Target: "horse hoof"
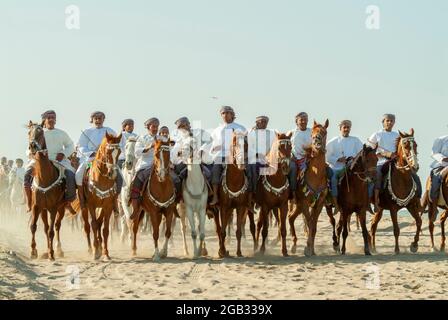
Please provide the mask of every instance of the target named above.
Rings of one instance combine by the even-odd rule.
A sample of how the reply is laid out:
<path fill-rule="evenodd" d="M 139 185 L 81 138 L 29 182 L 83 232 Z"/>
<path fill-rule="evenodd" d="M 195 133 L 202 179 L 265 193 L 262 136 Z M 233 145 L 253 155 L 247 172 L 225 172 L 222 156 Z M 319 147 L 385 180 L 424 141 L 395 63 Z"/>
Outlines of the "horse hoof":
<path fill-rule="evenodd" d="M 289 257 L 289 254 L 287 252 L 283 252 L 285 253 L 282 253 L 283 257 Z"/>
<path fill-rule="evenodd" d="M 400 250 L 399 249 L 395 249 L 395 255 L 399 255 L 400 254 Z"/>
<path fill-rule="evenodd" d="M 411 243 L 410 250 L 412 253 L 416 253 L 418 250 L 418 245 L 416 244 L 412 244 Z"/>
<path fill-rule="evenodd" d="M 445 252 L 445 246 L 441 246 L 440 248 L 440 252 Z"/>
<path fill-rule="evenodd" d="M 339 245 L 333 245 L 333 250 L 337 253 L 341 252 L 340 251 L 340 249 Z"/>
<path fill-rule="evenodd" d="M 241 252 L 237 252 L 237 257 L 242 258 L 243 256 Z"/>
<path fill-rule="evenodd" d="M 106 262 L 111 261 L 111 259 L 109 255 L 107 253 L 105 256 L 104 254 L 103 261 Z"/>
<path fill-rule="evenodd" d="M 294 255 L 296 252 L 296 247 L 297 249 L 296 245 L 293 245 L 290 250 Z"/>
<path fill-rule="evenodd" d="M 438 252 L 437 248 L 433 247 L 431 249 L 432 252 Z"/>
<path fill-rule="evenodd" d="M 158 255 L 154 255 L 153 257 L 153 261 L 156 262 L 160 262 L 160 256 Z"/>
<path fill-rule="evenodd" d="M 206 248 L 203 248 L 201 252 L 201 256 L 207 256 L 208 254 L 208 252 Z"/>
<path fill-rule="evenodd" d="M 43 253 L 40 258 L 43 259 L 49 259 L 49 254 L 47 253 Z"/>
<path fill-rule="evenodd" d="M 61 250 L 60 250 L 56 252 L 56 256 L 59 258 L 64 258 L 64 252 Z"/>
<path fill-rule="evenodd" d="M 33 259 L 37 259 L 38 257 L 38 255 L 37 250 L 33 250 L 32 252 L 31 250 L 30 258 Z"/>
<path fill-rule="evenodd" d="M 365 255 L 367 256 L 371 256 L 372 254 L 371 255 L 370 251 L 365 251 Z"/>
<path fill-rule="evenodd" d="M 305 247 L 304 251 L 304 255 L 307 257 L 311 257 L 312 255 L 312 254 L 311 250 L 307 247 Z"/>
<path fill-rule="evenodd" d="M 167 251 L 162 250 L 160 253 L 160 258 L 163 259 L 167 258 Z"/>

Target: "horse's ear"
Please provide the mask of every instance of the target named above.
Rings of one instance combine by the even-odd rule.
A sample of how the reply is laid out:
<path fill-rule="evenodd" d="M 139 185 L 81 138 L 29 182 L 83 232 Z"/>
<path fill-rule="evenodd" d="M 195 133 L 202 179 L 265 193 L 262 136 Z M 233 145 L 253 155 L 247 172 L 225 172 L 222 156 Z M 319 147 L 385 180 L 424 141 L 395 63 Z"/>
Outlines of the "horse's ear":
<path fill-rule="evenodd" d="M 32 127 L 33 126 L 33 122 L 30 120 L 28 124 L 28 128 Z"/>
<path fill-rule="evenodd" d="M 404 136 L 404 134 L 399 130 L 398 130 L 400 137 L 403 138 Z"/>
<path fill-rule="evenodd" d="M 314 120 L 313 126 L 317 126 L 318 124 L 314 118 L 313 122 Z"/>
<path fill-rule="evenodd" d="M 106 131 L 105 136 L 108 141 L 110 139 L 110 135 L 109 135 L 108 131 Z"/>
<path fill-rule="evenodd" d="M 410 135 L 413 136 L 414 136 L 414 130 L 412 127 L 410 130 Z"/>
<path fill-rule="evenodd" d="M 293 132 L 291 131 L 289 131 L 286 136 L 288 139 L 291 139 Z"/>
<path fill-rule="evenodd" d="M 121 133 L 117 136 L 117 140 L 120 140 L 121 142 L 122 136 L 122 132 L 119 132 Z"/>
<path fill-rule="evenodd" d="M 329 126 L 329 121 L 327 118 L 324 126 L 326 130 Z"/>

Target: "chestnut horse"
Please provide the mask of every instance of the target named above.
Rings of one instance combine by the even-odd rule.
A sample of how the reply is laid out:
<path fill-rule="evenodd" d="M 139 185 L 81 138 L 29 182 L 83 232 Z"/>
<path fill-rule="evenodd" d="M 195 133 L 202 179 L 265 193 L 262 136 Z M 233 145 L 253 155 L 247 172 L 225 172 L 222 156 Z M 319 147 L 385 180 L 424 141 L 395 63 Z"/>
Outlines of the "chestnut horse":
<path fill-rule="evenodd" d="M 409 134 L 400 132 L 396 144 L 397 148 L 397 158 L 384 165 L 389 166 L 385 179 L 386 187 L 380 191 L 380 210 L 376 212 L 372 220 L 370 233 L 371 237 L 371 249 L 375 251 L 375 236 L 378 224 L 382 216 L 383 210 L 389 210 L 393 224 L 395 243 L 395 254 L 400 252 L 398 239 L 400 232 L 397 216 L 398 211 L 403 208 L 407 209 L 416 221 L 417 230 L 413 242 L 410 247 L 411 252 L 417 252 L 418 248 L 419 235 L 421 230 L 422 221 L 420 215 L 421 207 L 419 198 L 417 195 L 417 186 L 412 176 L 412 170 L 418 170 L 417 145 L 414 138 L 414 131 L 412 128 Z"/>
<path fill-rule="evenodd" d="M 116 180 L 117 175 L 120 174 L 117 162 L 121 151 L 120 147 L 121 137 L 121 133 L 117 138 L 107 133 L 98 149 L 95 159 L 92 161 L 90 169 L 86 173 L 83 188 L 85 200 L 85 207 L 81 209 L 84 222 L 84 230 L 87 238 L 89 253 L 91 252 L 90 225 L 93 231 L 94 259 L 98 259 L 103 255 L 105 260 L 110 260 L 108 248 L 109 225 L 114 203 L 118 198 Z M 91 221 L 89 224 L 89 212 Z M 99 208 L 99 215 L 96 214 Z M 103 228 L 101 237 L 101 227 Z M 100 251 L 102 245 L 102 253 Z"/>
<path fill-rule="evenodd" d="M 428 206 L 429 229 L 431 242 L 431 247 L 433 251 L 436 251 L 434 243 L 434 223 L 437 216 L 438 212 L 437 208 L 444 210 L 440 217 L 441 235 L 441 240 L 440 251 L 445 251 L 445 242 L 446 238 L 445 233 L 445 222 L 448 217 L 448 173 L 445 173 L 448 169 L 445 168 L 442 172 L 443 178 L 438 200 L 435 202 L 429 200 L 430 189 L 431 187 L 431 182 L 430 178 L 428 178 L 426 187 L 424 207 Z"/>
<path fill-rule="evenodd" d="M 238 131 L 234 131 L 232 135 L 232 142 L 230 150 L 230 159 L 229 163 L 225 165 L 223 173 L 222 180 L 219 190 L 219 214 L 215 211 L 215 221 L 219 242 L 219 249 L 218 253 L 220 258 L 229 256 L 229 252 L 227 251 L 225 246 L 226 230 L 228 225 L 231 221 L 233 214 L 233 210 L 236 209 L 237 221 L 236 237 L 237 239 L 237 256 L 242 258 L 241 248 L 242 226 L 243 219 L 248 207 L 248 179 L 245 173 L 246 163 L 245 158 L 246 158 L 248 146 L 246 133 Z M 248 213 L 250 220 L 250 228 L 255 242 L 255 224 L 253 214 L 249 211 Z"/>
<path fill-rule="evenodd" d="M 261 229 L 263 238 L 259 253 L 264 254 L 265 250 L 265 243 L 268 235 L 269 219 L 269 214 L 272 210 L 277 213 L 278 225 L 280 232 L 282 244 L 282 253 L 284 257 L 288 256 L 286 244 L 286 221 L 288 210 L 289 183 L 288 178 L 292 147 L 291 140 L 292 133 L 288 135 L 277 133 L 277 136 L 267 157 L 269 166 L 266 171 L 272 171 L 260 174 L 260 178 L 257 184 L 256 201 L 260 206 L 260 213 L 257 225 L 257 235 L 255 245 L 258 248 L 259 237 Z"/>
<path fill-rule="evenodd" d="M 157 139 L 154 143 L 154 161 L 149 179 L 143 191 L 143 200 L 141 206 L 143 210 L 139 210 L 131 215 L 132 220 L 131 225 L 133 235 L 132 242 L 132 252 L 135 257 L 137 248 L 136 241 L 139 225 L 143 218 L 146 210 L 149 214 L 151 220 L 154 244 L 154 250 L 153 261 L 160 261 L 160 258 L 166 258 L 168 254 L 168 242 L 172 233 L 172 225 L 174 217 L 174 213 L 176 208 L 176 196 L 175 187 L 169 172 L 170 164 L 170 148 L 171 142 L 168 140 Z M 159 233 L 159 228 L 162 220 L 162 216 L 165 216 L 166 229 L 165 232 L 165 240 L 162 250 L 159 251 L 158 245 Z"/>
<path fill-rule="evenodd" d="M 377 150 L 363 144 L 363 148 L 348 164 L 338 187 L 338 202 L 341 212 L 337 228 L 337 236 L 336 236 L 334 223 L 332 223 L 333 229 L 333 247 L 336 252 L 340 252 L 344 255 L 346 251 L 346 240 L 349 230 L 350 217 L 355 211 L 359 220 L 361 226 L 364 243 L 364 249 L 365 255 L 371 255 L 369 247 L 369 236 L 366 224 L 366 214 L 370 201 L 369 197 L 368 186 L 376 177 L 376 168 L 378 159 L 376 155 Z M 341 230 L 343 238 L 342 249 L 340 250 L 340 240 Z"/>
<path fill-rule="evenodd" d="M 53 241 L 56 229 L 56 253 L 58 257 L 63 257 L 63 252 L 61 248 L 60 234 L 61 223 L 65 213 L 64 198 L 65 187 L 64 178 L 64 173 L 65 169 L 62 167 L 56 167 L 54 163 L 48 158 L 48 154 L 43 127 L 30 121 L 28 127 L 29 149 L 35 161 L 34 168 L 34 176 L 32 198 L 32 214 L 30 227 L 32 235 L 31 248 L 31 258 L 34 259 L 38 257 L 36 246 L 35 235 L 37 228 L 37 222 L 40 214 L 44 225 L 44 230 L 47 238 L 48 252 L 48 259 L 54 261 Z M 48 212 L 50 213 L 48 222 Z"/>
<path fill-rule="evenodd" d="M 329 123 L 328 118 L 323 126 L 315 121 L 311 132 L 312 140 L 311 145 L 305 148 L 306 153 L 307 168 L 299 182 L 295 195 L 297 204 L 294 211 L 289 216 L 289 221 L 291 232 L 293 239 L 293 244 L 291 250 L 294 254 L 296 252 L 297 240 L 297 236 L 295 231 L 294 222 L 300 213 L 304 214 L 307 231 L 307 244 L 304 252 L 306 256 L 310 256 L 315 255 L 314 247 L 314 243 L 317 230 L 317 224 L 319 216 L 325 203 L 328 192 L 328 187 L 327 166 L 325 157 L 326 153 L 326 148 L 327 130 Z"/>

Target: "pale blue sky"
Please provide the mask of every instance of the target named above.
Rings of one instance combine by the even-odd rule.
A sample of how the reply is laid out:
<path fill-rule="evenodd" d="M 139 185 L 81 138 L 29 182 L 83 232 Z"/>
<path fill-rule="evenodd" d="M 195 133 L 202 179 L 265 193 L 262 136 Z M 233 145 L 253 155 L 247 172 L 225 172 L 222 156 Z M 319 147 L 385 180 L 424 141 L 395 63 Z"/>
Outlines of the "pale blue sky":
<path fill-rule="evenodd" d="M 117 130 L 123 118 L 131 117 L 137 120 L 136 132 L 142 132 L 144 120 L 155 115 L 172 128 L 175 118 L 186 114 L 192 120 L 201 120 L 205 128 L 215 127 L 220 121 L 218 110 L 220 105 L 229 104 L 235 107 L 239 122 L 250 128 L 256 115 L 265 114 L 271 117 L 270 126 L 284 131 L 294 128 L 294 114 L 305 111 L 320 122 L 330 118 L 330 137 L 337 133 L 337 123 L 345 117 L 354 121 L 353 134 L 365 139 L 380 126 L 381 115 L 385 112 L 397 113 L 397 128 L 403 130 L 415 127 L 424 177 L 428 172 L 431 145 L 435 137 L 448 133 L 448 38 L 448 1 L 375 0 L 289 0 L 253 0 L 123 1 L 1 0 L 0 5 L 0 38 L 2 42 L 0 53 L 0 105 L 4 115 L 0 138 L 0 154 L 12 157 L 24 156 L 26 145 L 26 130 L 22 127 L 29 119 L 37 120 L 44 109 L 53 108 L 59 113 L 58 125 L 69 133 L 76 142 L 82 129 L 87 128 L 90 112 L 99 108 L 107 113 L 107 124 Z M 81 11 L 81 31 L 70 31 L 65 28 L 65 7 L 71 4 L 78 5 Z M 366 8 L 371 3 L 381 8 L 381 29 L 373 32 L 365 28 Z"/>

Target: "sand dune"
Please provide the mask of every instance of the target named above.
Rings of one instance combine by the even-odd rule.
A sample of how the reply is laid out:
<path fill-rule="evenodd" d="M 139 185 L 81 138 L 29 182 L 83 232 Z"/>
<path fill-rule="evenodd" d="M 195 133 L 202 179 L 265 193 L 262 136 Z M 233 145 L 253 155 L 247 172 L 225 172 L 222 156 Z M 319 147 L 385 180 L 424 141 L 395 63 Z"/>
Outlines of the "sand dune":
<path fill-rule="evenodd" d="M 303 255 L 305 239 L 298 219 L 300 235 L 298 253 L 288 258 L 281 257 L 279 245 L 269 246 L 265 257 L 254 257 L 248 229 L 247 240 L 243 241 L 243 258 L 217 259 L 217 242 L 212 221 L 207 221 L 207 245 L 210 256 L 194 261 L 184 256 L 179 223 L 177 224 L 173 242 L 170 246 L 168 258 L 159 263 L 152 262 L 151 258 L 153 251 L 152 237 L 146 234 L 140 235 L 138 243 L 138 257 L 132 258 L 128 243 L 122 244 L 116 235 L 110 245 L 111 262 L 94 261 L 87 253 L 85 237 L 80 230 L 71 230 L 67 218 L 63 227 L 62 238 L 65 257 L 52 262 L 43 259 L 29 260 L 30 232 L 27 226 L 27 213 L 14 217 L 3 212 L 0 221 L 0 298 L 5 299 L 261 299 L 445 299 L 448 288 L 448 261 L 445 253 L 430 252 L 426 225 L 420 241 L 419 254 L 410 253 L 408 247 L 413 238 L 415 229 L 409 216 L 400 216 L 400 222 L 402 227 L 400 240 L 402 255 L 393 255 L 393 237 L 390 219 L 386 214 L 380 224 L 377 236 L 377 254 L 367 258 L 363 254 L 361 233 L 352 223 L 352 232 L 348 240 L 348 254 L 344 257 L 333 252 L 331 237 L 331 229 L 325 214 L 321 215 L 317 237 L 316 257 L 308 258 Z M 46 251 L 41 224 L 38 228 L 38 249 L 40 255 Z M 233 234 L 228 250 L 235 256 L 236 248 L 235 237 Z M 277 228 L 270 228 L 270 238 L 275 236 Z M 189 250 L 191 254 L 192 243 L 188 235 Z M 437 225 L 436 240 L 440 238 Z"/>

